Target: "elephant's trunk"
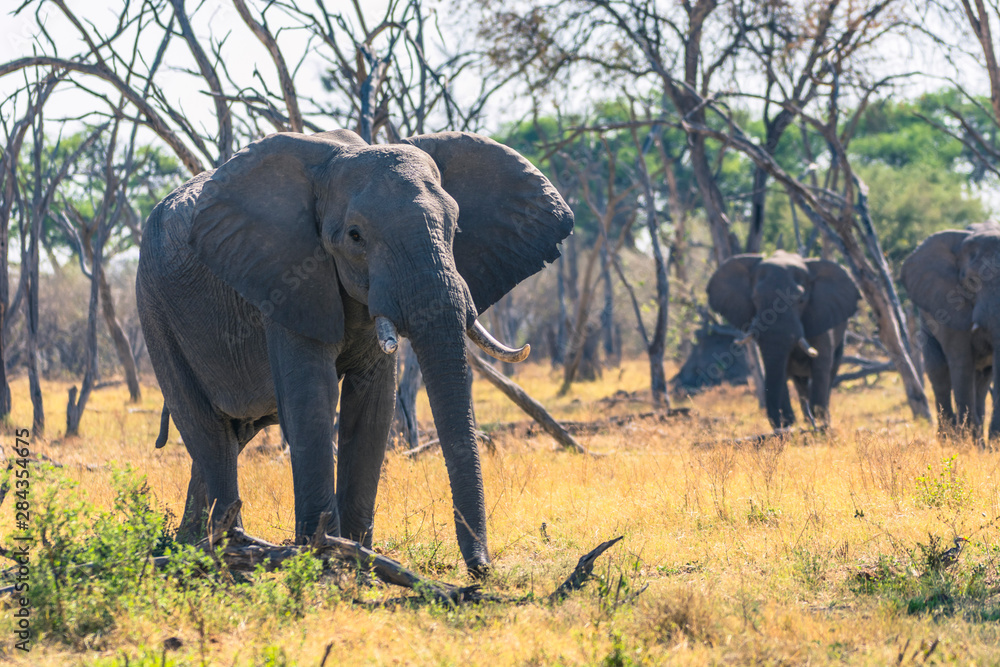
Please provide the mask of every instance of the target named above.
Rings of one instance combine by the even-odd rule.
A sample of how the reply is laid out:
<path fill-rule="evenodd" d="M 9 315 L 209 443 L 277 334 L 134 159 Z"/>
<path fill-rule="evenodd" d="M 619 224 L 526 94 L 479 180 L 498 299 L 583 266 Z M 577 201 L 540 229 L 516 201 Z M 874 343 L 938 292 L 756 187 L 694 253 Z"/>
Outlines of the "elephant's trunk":
<path fill-rule="evenodd" d="M 489 563 L 487 545 L 485 500 L 478 446 L 474 430 L 474 417 L 471 392 L 471 370 L 466 359 L 465 330 L 456 322 L 446 327 L 439 323 L 432 327 L 424 327 L 410 333 L 410 340 L 421 368 L 450 481 L 458 540 L 461 552 L 470 571 L 473 575 L 485 573 Z"/>

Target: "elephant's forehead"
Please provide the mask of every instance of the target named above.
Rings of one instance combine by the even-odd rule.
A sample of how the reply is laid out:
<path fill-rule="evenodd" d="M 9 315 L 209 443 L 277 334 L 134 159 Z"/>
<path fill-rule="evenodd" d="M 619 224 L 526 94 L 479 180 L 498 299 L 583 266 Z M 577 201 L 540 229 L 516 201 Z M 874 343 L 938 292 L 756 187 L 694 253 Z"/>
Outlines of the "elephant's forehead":
<path fill-rule="evenodd" d="M 994 229 L 985 229 L 976 232 L 967 237 L 962 244 L 962 249 L 967 252 L 973 250 L 1000 251 L 1000 230 Z"/>
<path fill-rule="evenodd" d="M 788 257 L 772 258 L 761 262 L 759 273 L 761 277 L 765 277 L 769 279 L 798 279 L 809 274 L 804 262 L 796 256 L 786 256 Z"/>
<path fill-rule="evenodd" d="M 416 183 L 424 183 L 429 181 L 440 182 L 440 175 L 436 165 L 428 154 L 414 147 L 406 145 L 394 145 L 390 146 L 371 146 L 355 152 L 344 166 L 359 179 L 367 181 L 375 179 Z"/>

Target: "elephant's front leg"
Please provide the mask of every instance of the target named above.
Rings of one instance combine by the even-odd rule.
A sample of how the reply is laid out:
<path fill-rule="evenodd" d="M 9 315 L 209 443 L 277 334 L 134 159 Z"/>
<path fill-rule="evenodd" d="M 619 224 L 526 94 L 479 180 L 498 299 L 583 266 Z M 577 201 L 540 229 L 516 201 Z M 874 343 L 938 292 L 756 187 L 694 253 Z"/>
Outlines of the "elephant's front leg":
<path fill-rule="evenodd" d="M 808 377 L 797 375 L 793 375 L 792 377 L 800 403 L 800 407 L 804 417 L 811 425 L 814 429 L 816 426 L 815 419 L 809 402 L 810 388 L 810 381 Z"/>
<path fill-rule="evenodd" d="M 366 349 L 362 359 L 352 362 L 345 371 L 342 390 L 339 426 L 337 480 L 337 500 L 340 516 L 342 536 L 360 542 L 370 549 L 372 541 L 376 493 L 395 406 L 396 394 L 396 354 L 387 355 L 376 347 L 373 334 L 370 349 Z"/>
<path fill-rule="evenodd" d="M 995 442 L 1000 435 L 1000 381 L 998 381 L 998 375 L 1000 375 L 1000 345 L 994 343 L 993 354 L 992 376 L 993 382 L 993 411 L 989 427 L 989 438 L 991 447 L 996 448 Z M 983 392 L 984 396 L 986 392 L 985 387 Z"/>
<path fill-rule="evenodd" d="M 934 394 L 938 419 L 938 433 L 942 434 L 957 427 L 957 418 L 952 406 L 952 388 L 950 371 L 946 355 L 940 343 L 924 325 L 920 331 L 924 338 L 924 343 L 922 347 L 924 358 L 924 366 Z"/>
<path fill-rule="evenodd" d="M 829 423 L 829 407 L 830 397 L 833 380 L 839 366 L 839 360 L 834 342 L 834 332 L 828 331 L 809 340 L 810 344 L 817 350 L 817 356 L 811 360 L 811 383 L 809 400 L 814 415 L 820 422 Z"/>
<path fill-rule="evenodd" d="M 975 391 L 975 365 L 972 357 L 971 344 L 966 344 L 948 358 L 950 376 L 952 389 L 955 397 L 956 411 L 956 421 L 959 429 L 974 436 L 978 440 L 982 438 L 982 415 L 977 415 Z"/>
<path fill-rule="evenodd" d="M 268 352 L 274 383 L 280 423 L 290 449 L 294 492 L 296 540 L 301 543 L 313 536 L 323 512 L 330 512 L 332 519 L 326 528 L 330 534 L 339 535 L 340 529 L 335 490 L 335 472 L 333 442 L 334 434 L 334 418 L 338 397 L 338 380 L 336 366 L 338 346 L 326 344 L 293 332 L 270 321 L 266 328 Z"/>

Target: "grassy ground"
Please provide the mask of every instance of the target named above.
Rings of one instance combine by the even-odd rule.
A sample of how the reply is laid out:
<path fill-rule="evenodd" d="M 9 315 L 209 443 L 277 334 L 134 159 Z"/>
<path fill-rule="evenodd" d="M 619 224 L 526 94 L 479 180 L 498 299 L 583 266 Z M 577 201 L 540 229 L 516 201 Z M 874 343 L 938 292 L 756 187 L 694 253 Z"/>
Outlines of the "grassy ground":
<path fill-rule="evenodd" d="M 759 447 L 724 444 L 724 439 L 767 431 L 766 420 L 746 388 L 723 387 L 691 399 L 692 415 L 660 423 L 648 419 L 579 440 L 602 457 L 559 453 L 547 436 L 496 436 L 494 452 L 483 454 L 492 554 L 497 571 L 485 589 L 514 601 L 448 609 L 393 588 L 367 584 L 348 574 L 321 575 L 308 560 L 295 561 L 284 571 L 236 581 L 185 551 L 171 573 L 155 573 L 143 564 L 146 552 L 173 549 L 159 514 L 181 514 L 190 461 L 174 430 L 167 448 L 154 450 L 160 403 L 155 388 L 146 387 L 142 405 L 129 405 L 124 387 L 96 391 L 83 421 L 80 439 L 60 437 L 67 385 L 45 385 L 51 440 L 32 438 L 31 448 L 64 466 L 56 471 L 32 468 L 33 531 L 46 534 L 33 547 L 33 630 L 31 653 L 14 650 L 15 607 L 0 608 L 0 660 L 23 665 L 298 664 L 324 664 L 537 665 L 564 664 L 998 664 L 1000 639 L 998 454 L 935 438 L 932 425 L 912 422 L 900 384 L 888 375 L 876 384 L 839 388 L 833 399 L 834 429 L 825 435 L 800 435 Z M 411 459 L 391 453 L 384 468 L 376 518 L 376 549 L 429 576 L 460 584 L 465 578 L 452 526 L 447 478 L 440 452 Z M 288 539 L 293 523 L 289 460 L 280 450 L 276 432 L 249 445 L 241 460 L 240 479 L 247 531 L 274 542 Z M 646 366 L 640 360 L 606 372 L 603 381 L 576 385 L 572 395 L 558 399 L 559 377 L 546 366 L 525 365 L 515 378 L 562 419 L 587 420 L 651 410 L 648 404 L 602 400 L 647 386 Z M 626 538 L 598 560 L 596 581 L 558 605 L 544 601 L 585 552 L 618 534 Z M 476 381 L 477 414 L 482 427 L 525 418 L 485 382 Z M 26 382 L 18 380 L 10 429 L 31 424 Z M 957 565 L 943 570 L 936 559 L 958 534 L 971 540 Z M 0 543 L 10 546 L 15 507 L 11 495 L 0 509 Z M 4 455 L 11 455 L 12 434 L 3 437 Z M 112 471 L 127 464 L 136 472 L 127 476 Z"/>

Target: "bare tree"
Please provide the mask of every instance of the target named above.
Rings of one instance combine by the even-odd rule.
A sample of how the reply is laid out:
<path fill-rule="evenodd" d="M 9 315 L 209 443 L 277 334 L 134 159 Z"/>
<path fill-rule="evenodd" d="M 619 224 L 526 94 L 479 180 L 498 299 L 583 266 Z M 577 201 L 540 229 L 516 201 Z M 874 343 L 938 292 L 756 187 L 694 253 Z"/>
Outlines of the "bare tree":
<path fill-rule="evenodd" d="M 725 118 L 729 130 L 718 130 L 682 117 L 680 123 L 686 131 L 704 135 L 727 143 L 744 154 L 784 187 L 789 196 L 831 243 L 839 249 L 877 319 L 880 337 L 903 381 L 909 405 L 914 416 L 930 419 L 930 411 L 922 383 L 911 356 L 905 318 L 868 212 L 868 189 L 851 167 L 843 141 L 837 130 L 840 126 L 836 97 L 838 89 L 834 86 L 830 101 L 828 117 L 824 122 L 797 109 L 804 120 L 825 139 L 831 151 L 832 168 L 837 173 L 830 178 L 840 189 L 810 187 L 791 176 L 761 147 L 750 139 L 730 116 L 719 110 L 711 100 L 704 100 L 705 107 L 714 110 Z M 855 113 L 861 114 L 863 104 Z"/>
<path fill-rule="evenodd" d="M 12 402 L 9 384 L 6 373 L 6 344 L 10 320 L 10 296 L 9 273 L 7 264 L 9 233 L 12 213 L 19 202 L 22 218 L 26 213 L 18 178 L 18 167 L 25 136 L 34 125 L 35 119 L 58 84 L 60 76 L 48 75 L 38 83 L 27 86 L 27 108 L 23 116 L 9 126 L 6 119 L 14 116 L 14 110 L 10 108 L 10 116 L 4 115 L 2 123 L 5 135 L 5 147 L 0 160 L 0 256 L 2 260 L 0 268 L 0 420 L 6 419 L 11 410 Z M 12 108 L 17 99 L 16 94 L 3 103 L 0 107 L 9 104 Z M 27 284 L 22 280 L 21 285 Z M 18 294 L 24 293 L 19 289 Z"/>

